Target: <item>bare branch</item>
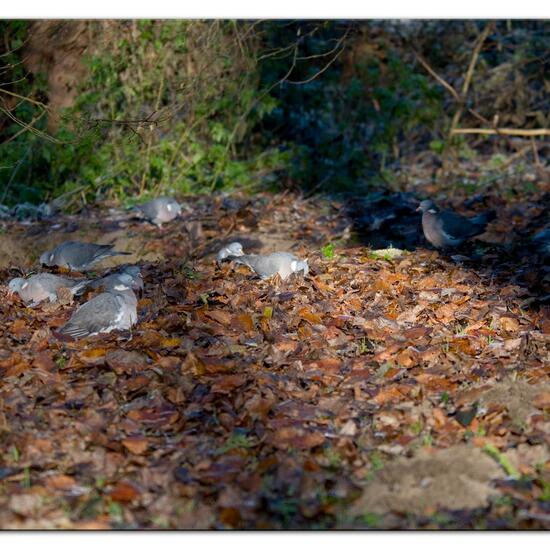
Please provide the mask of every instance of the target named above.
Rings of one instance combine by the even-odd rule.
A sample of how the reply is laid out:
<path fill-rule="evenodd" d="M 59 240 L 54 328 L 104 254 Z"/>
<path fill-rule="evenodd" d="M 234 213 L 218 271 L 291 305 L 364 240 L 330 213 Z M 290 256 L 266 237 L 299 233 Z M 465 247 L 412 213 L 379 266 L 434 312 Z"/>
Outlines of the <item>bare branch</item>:
<path fill-rule="evenodd" d="M 460 102 L 460 98 L 458 94 L 454 88 L 450 84 L 434 71 L 431 67 L 416 50 L 412 49 L 413 52 L 418 60 L 431 76 L 433 77 L 451 93 L 457 102 Z"/>
<path fill-rule="evenodd" d="M 523 137 L 544 136 L 550 136 L 550 129 L 526 129 L 504 128 L 456 128 L 451 130 L 451 134 L 455 135 L 464 134 L 496 135 L 506 135 Z"/>

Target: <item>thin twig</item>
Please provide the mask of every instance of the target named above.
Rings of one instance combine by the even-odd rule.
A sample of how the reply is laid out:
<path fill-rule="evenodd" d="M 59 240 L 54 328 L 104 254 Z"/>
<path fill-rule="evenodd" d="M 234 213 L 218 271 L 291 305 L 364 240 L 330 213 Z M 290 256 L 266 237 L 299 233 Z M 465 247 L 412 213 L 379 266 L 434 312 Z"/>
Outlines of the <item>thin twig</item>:
<path fill-rule="evenodd" d="M 15 123 L 21 126 L 24 130 L 29 131 L 34 134 L 53 143 L 63 143 L 58 140 L 52 136 L 32 126 L 32 122 L 28 124 L 14 116 L 9 110 L 0 107 L 0 112 L 2 112 Z"/>
<path fill-rule="evenodd" d="M 527 145 L 522 148 L 518 151 L 509 157 L 501 166 L 501 171 L 505 170 L 510 166 L 518 159 L 522 157 L 531 149 L 531 145 Z"/>
<path fill-rule="evenodd" d="M 38 106 L 46 110 L 49 110 L 48 106 L 41 102 L 33 100 L 31 98 L 24 96 L 22 96 L 14 92 L 12 92 L 3 88 L 0 88 L 0 93 L 4 93 L 6 94 L 28 102 Z"/>
<path fill-rule="evenodd" d="M 10 142 L 15 140 L 20 135 L 29 129 L 27 126 L 22 126 L 20 130 L 18 130 L 15 134 L 11 136 L 2 143 L 4 145 Z M 40 120 L 46 113 L 46 111 L 42 111 L 35 117 L 34 117 L 28 125 L 30 127 L 34 127 L 34 124 Z"/>
<path fill-rule="evenodd" d="M 456 101 L 460 102 L 460 98 L 457 92 L 452 86 L 433 70 L 430 66 L 417 51 L 413 49 L 413 52 L 418 60 L 431 76 L 433 77 L 452 94 Z"/>
<path fill-rule="evenodd" d="M 348 27 L 345 32 L 343 36 L 339 39 L 333 39 L 337 41 L 336 42 L 335 47 L 330 50 L 326 52 L 319 54 L 314 54 L 307 56 L 300 56 L 296 59 L 300 61 L 315 59 L 328 56 L 335 52 L 340 46 L 344 39 L 346 38 L 350 31 L 350 28 Z"/>
<path fill-rule="evenodd" d="M 472 80 L 475 67 L 484 43 L 494 26 L 493 22 L 488 23 L 476 42 L 470 61 L 462 88 L 461 93 L 459 106 L 454 115 L 451 123 L 449 135 L 453 135 L 454 130 L 457 128 L 463 113 L 463 107 L 466 103 L 468 91 Z"/>
<path fill-rule="evenodd" d="M 287 84 L 300 85 L 310 83 L 327 70 L 337 59 L 345 49 L 344 46 L 324 67 L 309 78 L 301 81 L 295 81 L 287 80 Z"/>
<path fill-rule="evenodd" d="M 534 160 L 537 167 L 538 168 L 542 168 L 542 165 L 539 158 L 538 151 L 534 137 L 531 137 L 531 145 L 533 153 Z"/>
<path fill-rule="evenodd" d="M 4 189 L 2 196 L 0 200 L 0 203 L 4 203 L 3 202 L 12 183 L 19 169 L 19 168 L 28 155 L 31 149 L 30 150 L 30 146 L 25 153 L 19 160 L 16 165 L 11 175 L 9 180 Z"/>

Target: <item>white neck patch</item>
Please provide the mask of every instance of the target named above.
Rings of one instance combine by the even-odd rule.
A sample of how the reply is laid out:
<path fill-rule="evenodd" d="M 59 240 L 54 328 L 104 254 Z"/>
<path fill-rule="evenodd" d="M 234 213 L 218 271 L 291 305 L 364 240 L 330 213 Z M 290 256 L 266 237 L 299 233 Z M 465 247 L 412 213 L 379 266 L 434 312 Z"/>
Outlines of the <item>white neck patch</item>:
<path fill-rule="evenodd" d="M 114 289 L 115 290 L 120 291 L 129 290 L 129 287 L 123 284 L 118 284 L 113 287 Z"/>

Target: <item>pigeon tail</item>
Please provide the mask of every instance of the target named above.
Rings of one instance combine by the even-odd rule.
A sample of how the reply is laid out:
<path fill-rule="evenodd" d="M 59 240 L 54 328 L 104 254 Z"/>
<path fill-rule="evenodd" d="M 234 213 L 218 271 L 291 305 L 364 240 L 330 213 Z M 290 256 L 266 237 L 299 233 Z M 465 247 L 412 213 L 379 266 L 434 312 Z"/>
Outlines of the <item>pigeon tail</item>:
<path fill-rule="evenodd" d="M 92 334 L 89 330 L 83 327 L 77 326 L 68 323 L 56 331 L 56 335 L 58 334 L 65 338 L 68 337 L 75 339 L 82 338 L 88 336 Z"/>
<path fill-rule="evenodd" d="M 76 339 L 74 338 L 68 334 L 65 333 L 60 330 L 54 331 L 56 330 L 52 331 L 52 335 L 57 339 L 64 342 L 72 342 Z"/>
<path fill-rule="evenodd" d="M 85 279 L 77 284 L 73 286 L 72 285 L 71 291 L 73 295 L 80 296 L 88 285 L 92 282 L 92 279 Z"/>
<path fill-rule="evenodd" d="M 487 225 L 496 218 L 496 214 L 494 210 L 490 210 L 479 215 L 468 219 L 473 224 L 484 230 Z"/>

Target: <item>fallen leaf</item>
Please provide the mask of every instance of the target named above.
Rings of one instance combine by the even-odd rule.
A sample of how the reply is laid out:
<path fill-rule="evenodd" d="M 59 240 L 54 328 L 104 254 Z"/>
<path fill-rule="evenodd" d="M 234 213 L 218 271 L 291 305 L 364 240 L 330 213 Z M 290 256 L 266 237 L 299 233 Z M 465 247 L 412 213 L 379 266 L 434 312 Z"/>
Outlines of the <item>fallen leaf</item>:
<path fill-rule="evenodd" d="M 99 365 L 105 363 L 105 356 L 108 350 L 105 348 L 95 348 L 93 349 L 85 350 L 78 353 L 78 359 L 86 365 Z"/>
<path fill-rule="evenodd" d="M 545 391 L 535 395 L 533 400 L 533 404 L 536 408 L 546 410 L 550 410 L 550 391 Z"/>
<path fill-rule="evenodd" d="M 129 503 L 135 500 L 140 496 L 140 492 L 138 488 L 132 482 L 126 481 L 119 481 L 109 493 L 110 498 L 114 501 L 122 503 Z"/>
<path fill-rule="evenodd" d="M 73 477 L 61 474 L 61 475 L 52 476 L 47 478 L 46 483 L 47 486 L 52 489 L 63 490 L 67 490 L 73 487 L 76 483 Z"/>
<path fill-rule="evenodd" d="M 246 375 L 234 374 L 236 375 L 232 375 L 220 376 L 216 378 L 214 383 L 212 386 L 212 392 L 217 393 L 229 393 L 236 388 L 241 386 L 245 383 L 247 379 Z"/>
<path fill-rule="evenodd" d="M 144 437 L 140 436 L 132 436 L 127 438 L 126 438 L 121 441 L 122 445 L 127 449 L 133 454 L 140 455 L 144 453 L 148 449 L 149 445 L 148 439 Z"/>
<path fill-rule="evenodd" d="M 281 449 L 309 449 L 317 446 L 323 443 L 325 439 L 325 436 L 318 432 L 307 432 L 301 429 L 289 427 L 287 428 L 281 428 L 274 433 L 272 440 L 273 445 Z"/>
<path fill-rule="evenodd" d="M 231 325 L 232 321 L 232 315 L 224 310 L 209 310 L 205 312 L 205 316 L 225 326 Z"/>
<path fill-rule="evenodd" d="M 317 314 L 313 312 L 308 308 L 304 307 L 305 308 L 301 308 L 298 312 L 299 317 L 308 321 L 311 323 L 316 324 L 321 324 L 322 322 L 322 318 Z"/>

